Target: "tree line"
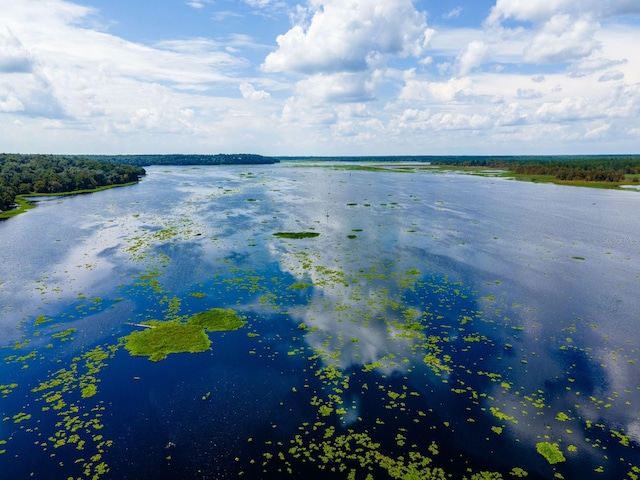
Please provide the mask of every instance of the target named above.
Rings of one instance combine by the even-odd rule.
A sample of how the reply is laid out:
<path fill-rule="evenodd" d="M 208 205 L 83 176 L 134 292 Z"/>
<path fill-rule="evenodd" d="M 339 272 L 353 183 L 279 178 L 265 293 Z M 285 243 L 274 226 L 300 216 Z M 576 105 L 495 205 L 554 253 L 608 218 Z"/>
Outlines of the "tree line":
<path fill-rule="evenodd" d="M 71 192 L 81 190 L 91 190 L 108 186 L 125 184 L 138 181 L 140 176 L 145 175 L 145 170 L 141 167 L 94 160 L 75 156 L 45 155 L 0 154 L 0 210 L 7 210 L 13 207 L 17 195 L 26 194 L 45 194 Z"/>
<path fill-rule="evenodd" d="M 217 154 L 213 155 L 197 154 L 145 154 L 141 155 L 89 155 L 84 157 L 94 160 L 104 161 L 122 164 L 142 166 L 159 165 L 235 165 L 270 164 L 279 163 L 278 159 L 255 154 Z"/>
<path fill-rule="evenodd" d="M 517 174 L 530 175 L 545 175 L 554 176 L 557 180 L 576 181 L 609 182 L 623 182 L 627 174 L 640 174 L 640 156 L 625 155 L 617 156 L 581 156 L 553 157 L 445 157 L 434 159 L 431 163 L 437 165 L 445 165 L 492 168 L 512 171 Z"/>

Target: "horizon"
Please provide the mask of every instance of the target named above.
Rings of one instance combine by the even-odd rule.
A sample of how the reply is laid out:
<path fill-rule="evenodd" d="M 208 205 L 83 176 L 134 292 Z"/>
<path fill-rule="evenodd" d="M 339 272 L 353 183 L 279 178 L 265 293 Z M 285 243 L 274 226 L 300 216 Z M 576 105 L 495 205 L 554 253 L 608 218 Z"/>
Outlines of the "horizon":
<path fill-rule="evenodd" d="M 455 158 L 511 158 L 532 157 L 545 158 L 558 157 L 577 158 L 600 157 L 635 157 L 640 156 L 640 153 L 604 153 L 582 154 L 511 154 L 507 153 L 503 154 L 392 154 L 383 155 L 381 154 L 345 155 L 309 155 L 305 154 L 297 155 L 265 155 L 251 152 L 207 153 L 195 152 L 197 153 L 179 153 L 175 152 L 159 153 L 120 153 L 116 154 L 94 153 L 57 153 L 53 152 L 45 153 L 34 153 L 0 152 L 0 155 L 11 155 L 28 156 L 32 155 L 81 157 L 85 156 L 90 157 L 119 157 L 133 156 L 137 157 L 152 156 L 194 156 L 213 157 L 221 155 L 255 155 L 267 158 L 284 159 L 359 158 L 444 158 L 448 157 Z"/>
<path fill-rule="evenodd" d="M 4 5 L 0 28 L 0 141 L 5 151 L 69 152 L 60 155 L 202 154 L 208 150 L 228 154 L 247 150 L 266 156 L 491 156 L 632 155 L 640 150 L 640 49 L 640 3 L 633 0 L 578 0 L 515 2 L 504 0 L 461 0 L 451 4 L 424 0 L 242 0 L 235 2 L 188 0 L 176 2 L 73 0 L 21 0 Z"/>

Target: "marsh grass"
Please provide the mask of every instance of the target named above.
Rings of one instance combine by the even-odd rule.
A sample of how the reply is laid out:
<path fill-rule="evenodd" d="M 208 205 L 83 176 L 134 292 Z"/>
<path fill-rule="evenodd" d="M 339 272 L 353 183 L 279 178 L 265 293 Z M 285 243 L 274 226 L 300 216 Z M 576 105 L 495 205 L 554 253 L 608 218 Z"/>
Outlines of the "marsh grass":
<path fill-rule="evenodd" d="M 187 325 L 176 322 L 154 322 L 152 328 L 134 332 L 125 337 L 125 348 L 132 356 L 148 356 L 149 360 L 157 362 L 162 360 L 172 353 L 200 353 L 209 350 L 211 342 L 203 328 L 197 325 Z"/>
<path fill-rule="evenodd" d="M 279 238 L 292 239 L 298 239 L 315 238 L 321 235 L 320 233 L 314 232 L 277 232 L 273 234 L 273 235 Z"/>

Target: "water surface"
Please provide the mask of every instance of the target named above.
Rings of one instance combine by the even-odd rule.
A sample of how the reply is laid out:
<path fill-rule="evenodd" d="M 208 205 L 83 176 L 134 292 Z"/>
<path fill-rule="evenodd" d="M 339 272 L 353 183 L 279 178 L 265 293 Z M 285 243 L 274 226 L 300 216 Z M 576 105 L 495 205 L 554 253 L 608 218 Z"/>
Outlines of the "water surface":
<path fill-rule="evenodd" d="M 515 478 L 526 471 L 529 478 L 634 478 L 640 466 L 640 372 L 639 367 L 640 197 L 638 193 L 522 183 L 503 179 L 431 172 L 365 171 L 356 166 L 285 162 L 274 166 L 228 167 L 151 167 L 140 185 L 85 195 L 40 201 L 37 208 L 0 224 L 0 330 L 2 337 L 0 471 L 14 478 L 100 478 L 275 478 L 307 476 L 313 478 Z M 178 320 L 211 308 L 232 308 L 245 317 L 248 325 L 235 332 L 211 333 L 212 350 L 201 354 L 174 354 L 159 362 L 128 355 L 120 339 L 137 328 L 128 324 L 156 320 Z M 317 232 L 317 238 L 281 239 L 275 232 Z M 546 446 L 561 452 L 564 461 L 552 463 L 540 453 Z"/>

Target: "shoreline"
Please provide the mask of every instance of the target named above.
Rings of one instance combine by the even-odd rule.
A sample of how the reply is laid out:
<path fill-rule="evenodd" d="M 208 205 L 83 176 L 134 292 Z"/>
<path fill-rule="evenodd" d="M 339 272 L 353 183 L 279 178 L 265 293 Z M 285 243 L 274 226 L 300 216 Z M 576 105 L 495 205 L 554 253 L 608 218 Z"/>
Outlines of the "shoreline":
<path fill-rule="evenodd" d="M 0 211 L 0 221 L 7 220 L 36 207 L 36 201 L 32 200 L 28 200 L 29 198 L 50 197 L 61 197 L 94 193 L 105 190 L 114 188 L 130 186 L 138 184 L 140 182 L 130 182 L 123 184 L 117 184 L 98 187 L 94 189 L 86 189 L 66 192 L 50 193 L 30 193 L 17 195 L 15 198 L 16 207 L 5 211 Z"/>

